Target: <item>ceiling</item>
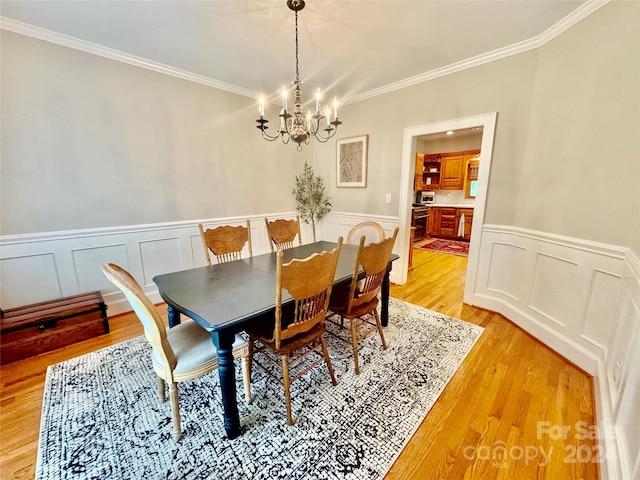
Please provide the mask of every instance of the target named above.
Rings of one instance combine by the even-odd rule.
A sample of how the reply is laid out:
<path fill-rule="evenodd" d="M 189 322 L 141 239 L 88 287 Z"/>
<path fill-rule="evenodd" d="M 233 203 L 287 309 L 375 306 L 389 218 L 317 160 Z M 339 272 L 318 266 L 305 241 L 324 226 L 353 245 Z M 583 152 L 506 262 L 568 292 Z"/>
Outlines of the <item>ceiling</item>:
<path fill-rule="evenodd" d="M 428 78 L 536 47 L 585 16 L 594 0 L 470 0 L 403 1 L 306 0 L 306 8 L 299 13 L 300 74 L 303 81 L 303 100 L 309 101 L 318 86 L 326 92 L 325 102 L 336 96 L 343 102 L 355 101 L 421 81 Z M 294 14 L 283 0 L 242 1 L 238 0 L 161 1 L 93 0 L 60 1 L 2 0 L 0 7 L 3 28 L 184 77 L 250 96 L 263 92 L 273 100 L 283 85 L 290 86 L 295 76 Z"/>
<path fill-rule="evenodd" d="M 444 132 L 430 134 L 417 137 L 419 141 L 431 141 L 456 138 L 456 139 L 470 136 L 475 135 L 480 135 L 484 132 L 482 127 L 474 127 L 472 128 L 461 129 L 453 131 L 449 131 L 451 134 Z"/>

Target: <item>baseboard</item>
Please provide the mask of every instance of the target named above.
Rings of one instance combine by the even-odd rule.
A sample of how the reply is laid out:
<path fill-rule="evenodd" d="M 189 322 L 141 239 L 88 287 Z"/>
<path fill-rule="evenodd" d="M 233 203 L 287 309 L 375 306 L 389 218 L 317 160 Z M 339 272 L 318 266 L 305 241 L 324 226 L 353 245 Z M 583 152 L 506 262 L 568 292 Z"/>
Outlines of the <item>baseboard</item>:
<path fill-rule="evenodd" d="M 482 308 L 499 313 L 575 365 L 586 372 L 592 375 L 596 372 L 599 360 L 594 354 L 575 342 L 571 338 L 566 337 L 517 308 L 501 299 L 492 298 L 482 294 L 474 295 L 474 301 L 473 305 Z"/>
<path fill-rule="evenodd" d="M 599 447 L 593 453 L 599 462 L 602 478 L 630 480 L 638 474 L 640 434 L 637 429 L 640 367 L 636 365 L 640 360 L 637 347 L 640 342 L 640 261 L 630 249 L 513 227 L 484 225 L 475 288 L 471 295 L 465 297 L 465 302 L 500 313 L 572 363 L 593 376 Z"/>

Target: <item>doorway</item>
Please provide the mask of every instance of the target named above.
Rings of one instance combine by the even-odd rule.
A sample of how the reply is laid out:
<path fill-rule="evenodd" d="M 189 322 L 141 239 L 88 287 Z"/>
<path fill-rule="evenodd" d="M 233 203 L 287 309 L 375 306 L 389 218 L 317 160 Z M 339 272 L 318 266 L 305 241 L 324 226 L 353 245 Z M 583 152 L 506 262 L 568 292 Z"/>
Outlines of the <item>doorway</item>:
<path fill-rule="evenodd" d="M 483 132 L 481 145 L 480 164 L 477 183 L 478 191 L 475 200 L 474 219 L 472 227 L 467 270 L 466 274 L 464 299 L 465 303 L 469 303 L 475 290 L 476 276 L 479 258 L 479 247 L 481 243 L 488 184 L 493 145 L 494 141 L 497 112 L 412 127 L 404 128 L 401 179 L 401 183 L 399 191 L 399 237 L 398 242 L 400 246 L 398 263 L 399 271 L 393 276 L 396 283 L 403 284 L 407 282 L 409 249 L 414 247 L 408 243 L 411 223 L 411 205 L 413 201 L 413 181 L 417 139 L 422 136 L 457 130 L 481 127 Z"/>

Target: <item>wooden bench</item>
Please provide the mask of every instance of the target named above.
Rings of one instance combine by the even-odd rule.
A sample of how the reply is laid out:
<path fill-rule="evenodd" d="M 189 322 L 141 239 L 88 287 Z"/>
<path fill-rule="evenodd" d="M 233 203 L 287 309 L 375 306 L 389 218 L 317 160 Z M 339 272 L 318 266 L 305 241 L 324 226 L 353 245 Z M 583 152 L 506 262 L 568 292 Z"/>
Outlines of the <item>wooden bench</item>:
<path fill-rule="evenodd" d="M 0 364 L 5 364 L 69 345 L 109 332 L 109 327 L 106 309 L 101 293 L 98 291 L 1 311 L 0 324 Z"/>

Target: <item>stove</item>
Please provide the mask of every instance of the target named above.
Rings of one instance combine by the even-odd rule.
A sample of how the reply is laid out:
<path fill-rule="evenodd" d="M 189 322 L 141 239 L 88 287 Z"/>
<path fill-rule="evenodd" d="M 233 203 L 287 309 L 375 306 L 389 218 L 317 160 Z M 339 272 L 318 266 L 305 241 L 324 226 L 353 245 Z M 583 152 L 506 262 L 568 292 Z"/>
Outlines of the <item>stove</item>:
<path fill-rule="evenodd" d="M 415 228 L 414 238 L 414 242 L 424 239 L 427 235 L 428 207 L 423 204 L 413 204 L 412 211 L 412 215 L 411 226 Z"/>

